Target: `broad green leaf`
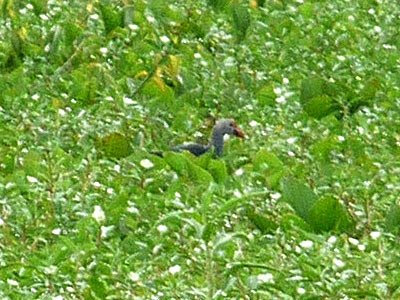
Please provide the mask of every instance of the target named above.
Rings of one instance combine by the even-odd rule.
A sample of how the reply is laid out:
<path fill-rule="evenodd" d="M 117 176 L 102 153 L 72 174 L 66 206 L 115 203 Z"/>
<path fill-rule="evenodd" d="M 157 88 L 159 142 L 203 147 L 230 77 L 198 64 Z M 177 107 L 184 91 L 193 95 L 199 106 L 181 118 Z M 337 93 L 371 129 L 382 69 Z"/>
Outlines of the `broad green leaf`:
<path fill-rule="evenodd" d="M 251 17 L 247 7 L 238 3 L 236 3 L 232 5 L 232 16 L 234 28 L 237 38 L 237 39 L 239 43 L 245 39 L 247 31 L 250 25 L 251 21 Z"/>
<path fill-rule="evenodd" d="M 122 27 L 123 25 L 123 13 L 117 10 L 117 8 L 111 4 L 105 3 L 104 2 L 100 2 L 100 8 L 101 14 L 106 32 L 108 34 L 112 31 L 118 27 Z"/>
<path fill-rule="evenodd" d="M 336 111 L 336 107 L 333 102 L 331 98 L 327 95 L 321 95 L 313 98 L 307 101 L 303 106 L 305 112 L 312 117 L 317 118 L 315 119 L 320 119 L 326 116 L 335 111 Z"/>
<path fill-rule="evenodd" d="M 269 216 L 253 211 L 249 210 L 247 213 L 247 216 L 253 225 L 258 229 L 264 234 L 271 233 L 275 231 L 278 227 L 278 224 Z"/>
<path fill-rule="evenodd" d="M 293 214 L 286 214 L 282 216 L 280 224 L 282 228 L 286 231 L 290 231 L 295 230 L 299 228 L 305 231 L 309 232 L 313 231 L 310 225 L 303 219 L 297 215 Z"/>
<path fill-rule="evenodd" d="M 284 164 L 275 154 L 264 149 L 260 149 L 256 154 L 253 159 L 253 169 L 258 172 L 262 173 L 265 177 L 266 182 L 268 187 L 272 188 L 276 188 L 278 186 L 281 179 L 285 173 Z"/>
<path fill-rule="evenodd" d="M 331 197 L 323 197 L 316 202 L 311 209 L 308 217 L 308 221 L 315 231 L 320 232 L 324 231 L 339 230 L 339 231 L 344 230 L 349 227 L 350 223 L 349 217 L 346 210 L 343 206 L 338 200 Z"/>
<path fill-rule="evenodd" d="M 385 220 L 385 224 L 388 231 L 393 232 L 398 232 L 400 228 L 400 206 L 398 205 L 392 205 L 389 210 L 386 216 Z"/>
<path fill-rule="evenodd" d="M 164 156 L 164 160 L 169 164 L 172 169 L 180 175 L 184 175 L 187 174 L 188 164 L 189 163 L 187 158 L 181 154 L 173 152 L 167 152 Z"/>
<path fill-rule="evenodd" d="M 283 195 L 283 200 L 289 203 L 298 215 L 302 218 L 307 221 L 309 216 L 310 211 L 312 207 L 318 199 L 314 192 L 306 185 L 290 177 L 285 179 L 282 183 Z"/>
<path fill-rule="evenodd" d="M 260 90 L 257 91 L 256 97 L 259 104 L 259 105 L 264 106 L 272 106 L 276 103 L 275 101 L 276 95 L 273 90 L 274 88 L 272 84 L 271 84 L 263 86 Z"/>
<path fill-rule="evenodd" d="M 104 152 L 106 156 L 116 158 L 118 159 L 130 155 L 133 151 L 133 150 L 130 145 L 129 140 L 123 135 L 119 133 L 115 132 L 108 135 L 102 138 L 97 142 L 98 148 Z"/>
<path fill-rule="evenodd" d="M 209 162 L 207 169 L 213 177 L 214 179 L 217 183 L 221 183 L 225 182 L 228 177 L 227 169 L 225 164 L 224 161 L 211 159 Z"/>

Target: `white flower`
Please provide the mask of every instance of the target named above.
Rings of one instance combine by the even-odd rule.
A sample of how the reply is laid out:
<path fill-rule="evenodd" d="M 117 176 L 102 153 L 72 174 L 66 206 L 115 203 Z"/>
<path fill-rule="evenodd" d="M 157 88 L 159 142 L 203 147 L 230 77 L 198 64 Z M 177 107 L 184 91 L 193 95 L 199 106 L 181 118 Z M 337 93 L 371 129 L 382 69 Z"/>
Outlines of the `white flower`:
<path fill-rule="evenodd" d="M 134 282 L 136 282 L 140 280 L 140 275 L 138 273 L 134 272 L 130 272 L 128 275 L 129 279 L 133 281 Z"/>
<path fill-rule="evenodd" d="M 346 57 L 342 55 L 338 55 L 337 57 L 339 61 L 345 61 L 346 59 Z"/>
<path fill-rule="evenodd" d="M 120 165 L 116 164 L 114 167 L 114 171 L 118 173 L 120 173 L 121 168 Z"/>
<path fill-rule="evenodd" d="M 100 188 L 101 187 L 101 183 L 100 183 L 97 181 L 93 183 L 93 186 L 96 188 Z"/>
<path fill-rule="evenodd" d="M 350 244 L 354 245 L 358 245 L 359 243 L 359 241 L 357 239 L 350 237 L 349 236 L 348 240 Z"/>
<path fill-rule="evenodd" d="M 169 40 L 168 36 L 165 35 L 160 37 L 161 42 L 165 43 L 166 44 L 170 42 L 170 38 Z"/>
<path fill-rule="evenodd" d="M 337 258 L 335 258 L 333 259 L 333 263 L 336 267 L 341 268 L 343 268 L 345 265 L 345 263 L 341 260 Z"/>
<path fill-rule="evenodd" d="M 123 101 L 125 105 L 130 105 L 135 104 L 135 100 L 134 102 L 131 98 L 127 97 L 123 97 Z"/>
<path fill-rule="evenodd" d="M 289 84 L 289 79 L 285 77 L 285 79 L 284 77 L 282 82 L 284 82 L 282 83 L 286 85 Z"/>
<path fill-rule="evenodd" d="M 360 244 L 356 247 L 361 251 L 365 251 L 366 247 L 364 244 Z"/>
<path fill-rule="evenodd" d="M 97 222 L 101 222 L 105 220 L 105 214 L 101 206 L 97 205 L 94 208 L 94 212 L 93 210 L 92 216 Z"/>
<path fill-rule="evenodd" d="M 301 295 L 305 294 L 306 290 L 304 288 L 300 287 L 298 289 L 297 287 L 297 292 L 300 296 Z"/>
<path fill-rule="evenodd" d="M 128 26 L 130 30 L 135 31 L 139 30 L 139 26 L 135 24 L 129 24 Z"/>
<path fill-rule="evenodd" d="M 26 5 L 26 7 L 27 9 L 32 10 L 34 9 L 33 5 L 29 3 Z"/>
<path fill-rule="evenodd" d="M 31 98 L 36 101 L 40 98 L 40 95 L 36 93 L 37 94 L 32 95 L 32 97 Z"/>
<path fill-rule="evenodd" d="M 377 231 L 373 231 L 370 233 L 370 237 L 375 240 L 379 238 L 381 236 L 381 232 Z"/>
<path fill-rule="evenodd" d="M 102 47 L 101 49 L 100 47 L 100 52 L 104 55 L 108 53 L 108 48 L 104 47 Z"/>
<path fill-rule="evenodd" d="M 278 192 L 274 193 L 270 195 L 271 199 L 276 200 L 280 199 L 282 195 Z"/>
<path fill-rule="evenodd" d="M 106 192 L 108 193 L 106 194 L 112 195 L 114 191 L 113 188 L 109 187 L 110 188 L 107 188 Z"/>
<path fill-rule="evenodd" d="M 372 8 L 371 7 L 368 11 L 369 14 L 374 15 L 375 14 L 375 10 Z"/>
<path fill-rule="evenodd" d="M 152 16 L 146 16 L 147 21 L 150 23 L 154 23 L 155 22 L 155 18 Z"/>
<path fill-rule="evenodd" d="M 106 238 L 108 236 L 109 232 L 111 232 L 114 228 L 115 226 L 113 225 L 109 225 L 111 226 L 101 226 L 101 238 Z"/>
<path fill-rule="evenodd" d="M 262 283 L 273 283 L 274 281 L 273 274 L 269 273 L 265 273 L 263 274 L 258 274 L 257 276 L 257 280 Z"/>
<path fill-rule="evenodd" d="M 48 21 L 49 19 L 49 17 L 48 16 L 44 14 L 40 14 L 39 17 L 44 21 Z"/>
<path fill-rule="evenodd" d="M 7 279 L 7 283 L 11 286 L 19 286 L 19 282 L 18 282 L 15 280 L 11 279 Z"/>
<path fill-rule="evenodd" d="M 161 233 L 164 233 L 168 231 L 168 227 L 165 225 L 161 224 L 157 226 L 157 230 Z"/>
<path fill-rule="evenodd" d="M 181 199 L 181 194 L 179 192 L 175 192 L 175 196 L 177 199 Z"/>
<path fill-rule="evenodd" d="M 98 20 L 99 19 L 99 15 L 97 14 L 92 14 L 91 16 L 90 14 L 90 19 L 94 20 Z"/>
<path fill-rule="evenodd" d="M 374 32 L 377 33 L 381 33 L 382 31 L 381 27 L 377 26 L 374 26 Z"/>
<path fill-rule="evenodd" d="M 328 243 L 331 244 L 335 244 L 337 240 L 337 237 L 335 236 L 331 236 L 330 238 L 329 236 Z"/>
<path fill-rule="evenodd" d="M 235 189 L 233 193 L 234 196 L 238 198 L 242 197 L 242 193 L 237 189 Z"/>
<path fill-rule="evenodd" d="M 300 241 L 300 246 L 303 248 L 307 249 L 312 247 L 313 246 L 313 242 L 310 240 L 305 240 L 301 242 Z"/>
<path fill-rule="evenodd" d="M 258 122 L 254 120 L 253 120 L 248 124 L 252 127 L 257 127 L 258 126 Z"/>
<path fill-rule="evenodd" d="M 58 268 L 54 265 L 50 265 L 50 266 L 44 268 L 44 273 L 50 275 L 55 274 L 57 272 Z"/>
<path fill-rule="evenodd" d="M 27 176 L 27 179 L 29 183 L 38 183 L 39 182 L 37 178 L 32 176 Z"/>
<path fill-rule="evenodd" d="M 278 97 L 274 100 L 278 103 L 285 103 L 286 102 L 286 98 L 284 96 L 280 96 Z"/>
<path fill-rule="evenodd" d="M 61 229 L 60 228 L 56 228 L 52 230 L 52 234 L 56 235 L 60 235 L 61 233 Z"/>
<path fill-rule="evenodd" d="M 297 137 L 292 137 L 290 138 L 289 138 L 286 140 L 288 144 L 293 144 L 297 141 Z"/>
<path fill-rule="evenodd" d="M 355 17 L 351 15 L 348 16 L 348 21 L 353 22 L 355 21 Z"/>
<path fill-rule="evenodd" d="M 203 58 L 202 57 L 201 54 L 196 52 L 195 54 L 194 52 L 194 58 L 199 59 Z"/>
<path fill-rule="evenodd" d="M 152 168 L 155 165 L 148 159 L 144 159 L 140 161 L 140 164 L 143 168 L 148 169 Z"/>
<path fill-rule="evenodd" d="M 63 296 L 59 295 L 58 295 L 54 297 L 53 296 L 52 300 L 64 300 Z"/>
<path fill-rule="evenodd" d="M 58 109 L 58 113 L 61 117 L 65 117 L 67 114 L 67 112 L 63 109 L 59 108 L 61 109 Z"/>
<path fill-rule="evenodd" d="M 282 89 L 279 87 L 277 87 L 273 89 L 274 93 L 278 96 L 282 94 Z"/>
<path fill-rule="evenodd" d="M 244 170 L 241 168 L 240 168 L 236 170 L 235 173 L 236 176 L 240 176 L 244 174 Z"/>
<path fill-rule="evenodd" d="M 345 137 L 343 136 L 337 136 L 338 141 L 341 142 L 345 141 Z"/>
<path fill-rule="evenodd" d="M 168 271 L 173 275 L 180 272 L 181 271 L 181 267 L 178 265 L 173 265 L 175 266 L 171 266 Z"/>

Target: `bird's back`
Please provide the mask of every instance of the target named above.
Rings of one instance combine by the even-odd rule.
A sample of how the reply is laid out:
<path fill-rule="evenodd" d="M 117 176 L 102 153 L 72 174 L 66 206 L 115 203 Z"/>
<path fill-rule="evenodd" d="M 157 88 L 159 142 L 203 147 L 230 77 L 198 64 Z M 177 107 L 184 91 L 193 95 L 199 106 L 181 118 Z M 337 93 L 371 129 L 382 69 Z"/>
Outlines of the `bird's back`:
<path fill-rule="evenodd" d="M 210 146 L 208 145 L 204 145 L 193 143 L 189 143 L 191 144 L 185 144 L 176 146 L 170 149 L 173 151 L 180 152 L 187 150 L 186 151 L 192 152 L 190 153 L 194 154 L 192 155 L 199 156 L 207 152 L 210 148 Z"/>

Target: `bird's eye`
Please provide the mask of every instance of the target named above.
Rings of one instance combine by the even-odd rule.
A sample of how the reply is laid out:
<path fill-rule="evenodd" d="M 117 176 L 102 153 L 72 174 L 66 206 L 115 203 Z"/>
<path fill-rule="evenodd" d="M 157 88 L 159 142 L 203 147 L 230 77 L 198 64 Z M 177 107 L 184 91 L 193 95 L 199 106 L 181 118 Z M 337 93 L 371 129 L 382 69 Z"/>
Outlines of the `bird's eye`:
<path fill-rule="evenodd" d="M 230 122 L 229 126 L 234 127 L 235 127 L 235 123 L 234 122 Z"/>

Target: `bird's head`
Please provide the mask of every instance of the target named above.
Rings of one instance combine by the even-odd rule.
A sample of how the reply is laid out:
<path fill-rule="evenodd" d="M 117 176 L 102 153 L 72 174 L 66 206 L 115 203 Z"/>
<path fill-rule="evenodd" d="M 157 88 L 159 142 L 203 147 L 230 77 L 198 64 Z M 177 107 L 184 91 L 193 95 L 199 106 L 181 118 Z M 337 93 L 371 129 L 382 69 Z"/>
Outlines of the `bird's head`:
<path fill-rule="evenodd" d="M 236 136 L 242 138 L 246 137 L 245 136 L 242 130 L 237 126 L 236 122 L 232 119 L 222 119 L 217 122 L 214 128 L 214 131 L 220 133 L 218 134 L 224 135 L 226 134 Z"/>

